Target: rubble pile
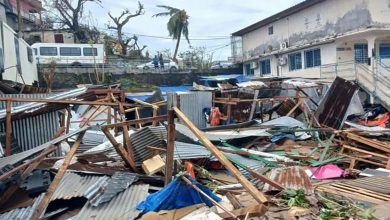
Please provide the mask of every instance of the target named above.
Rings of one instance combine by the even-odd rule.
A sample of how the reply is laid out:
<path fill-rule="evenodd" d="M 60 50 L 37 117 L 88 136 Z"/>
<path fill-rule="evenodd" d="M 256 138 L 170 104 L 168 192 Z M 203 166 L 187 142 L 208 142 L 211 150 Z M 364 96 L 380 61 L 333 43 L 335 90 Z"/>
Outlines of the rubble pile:
<path fill-rule="evenodd" d="M 390 204 L 390 112 L 380 105 L 369 104 L 363 90 L 356 84 L 337 77 L 332 84 L 318 81 L 301 79 L 277 79 L 239 83 L 218 82 L 217 87 L 208 87 L 195 84 L 193 90 L 188 92 L 162 93 L 158 91 L 153 95 L 144 99 L 127 94 L 118 87 L 87 87 L 37 98 L 14 96 L 1 97 L 0 162 L 0 219 L 146 219 L 372 219 L 389 219 L 390 215 L 386 209 Z"/>

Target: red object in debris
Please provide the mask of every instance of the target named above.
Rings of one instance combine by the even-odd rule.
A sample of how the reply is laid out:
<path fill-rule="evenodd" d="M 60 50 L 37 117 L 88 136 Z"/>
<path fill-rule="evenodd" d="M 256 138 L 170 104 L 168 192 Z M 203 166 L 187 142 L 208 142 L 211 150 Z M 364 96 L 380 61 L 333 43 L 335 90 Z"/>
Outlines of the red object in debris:
<path fill-rule="evenodd" d="M 390 118 L 390 113 L 388 112 L 386 112 L 382 117 L 372 120 L 359 120 L 358 123 L 367 126 L 375 126 L 386 127 L 386 123 Z"/>
<path fill-rule="evenodd" d="M 186 169 L 190 176 L 194 178 L 195 178 L 195 172 L 194 174 L 193 164 L 190 162 L 186 161 L 185 163 Z"/>
<path fill-rule="evenodd" d="M 212 126 L 216 126 L 220 124 L 220 118 L 221 114 L 218 107 L 213 107 L 212 109 L 211 107 L 210 120 L 210 125 Z"/>

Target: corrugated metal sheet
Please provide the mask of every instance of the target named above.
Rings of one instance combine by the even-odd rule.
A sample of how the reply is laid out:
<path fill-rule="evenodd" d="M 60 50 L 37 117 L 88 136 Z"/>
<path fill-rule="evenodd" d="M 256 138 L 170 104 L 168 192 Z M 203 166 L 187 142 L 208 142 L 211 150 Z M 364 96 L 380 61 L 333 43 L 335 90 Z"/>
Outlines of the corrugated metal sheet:
<path fill-rule="evenodd" d="M 258 128 L 260 129 L 248 130 L 238 131 L 233 129 L 225 131 L 209 131 L 203 132 L 210 141 L 233 140 L 232 139 L 244 138 L 253 136 L 258 137 L 267 137 L 271 136 L 267 131 L 267 129 L 262 129 Z M 178 141 L 179 140 L 187 142 L 190 141 L 197 143 L 199 140 L 193 132 L 186 126 L 178 123 L 176 123 L 176 129 Z"/>
<path fill-rule="evenodd" d="M 0 168 L 1 168 L 8 164 L 14 165 L 39 152 L 53 144 L 55 144 L 54 145 L 59 143 L 67 138 L 71 137 L 81 132 L 89 129 L 89 127 L 86 127 L 81 129 L 67 134 L 50 141 L 32 149 L 16 154 L 11 155 L 11 156 L 0 158 Z"/>
<path fill-rule="evenodd" d="M 167 106 L 177 106 L 177 100 L 176 96 L 179 96 L 180 100 L 180 108 L 183 113 L 199 128 L 206 128 L 206 122 L 205 117 L 203 113 L 203 108 L 212 108 L 212 93 L 204 91 L 198 91 L 196 92 L 186 92 L 172 93 L 168 93 L 168 97 Z"/>
<path fill-rule="evenodd" d="M 51 96 L 45 98 L 50 99 L 48 98 L 56 100 L 74 97 L 82 94 L 86 92 L 87 90 L 87 88 L 78 88 L 80 89 L 76 89 L 61 93 L 55 94 L 51 94 Z M 40 109 L 41 107 L 47 105 L 44 103 L 37 103 L 32 102 L 14 107 L 11 108 L 12 113 L 16 113 L 23 112 L 28 110 L 32 111 L 36 111 Z M 1 119 L 5 118 L 6 114 L 6 109 L 2 109 L 1 111 L 0 109 L 0 119 Z"/>
<path fill-rule="evenodd" d="M 286 188 L 293 189 L 295 190 L 302 189 L 304 190 L 306 194 L 310 194 L 314 193 L 310 178 L 308 176 L 305 171 L 302 167 L 294 166 L 292 167 L 280 168 L 276 169 L 272 169 L 268 175 L 267 176 L 272 180 L 278 183 L 279 183 Z M 263 191 L 267 191 L 278 190 L 268 184 L 265 184 L 263 190 Z"/>
<path fill-rule="evenodd" d="M 165 147 L 165 141 L 163 140 L 167 139 L 167 132 L 165 127 L 163 126 L 160 126 L 156 127 L 145 127 L 141 129 L 130 135 L 130 138 L 133 145 L 134 153 L 134 157 L 137 164 L 141 164 L 144 160 L 151 158 L 153 155 L 151 151 L 146 147 L 148 146 L 159 147 Z"/>
<path fill-rule="evenodd" d="M 59 129 L 59 116 L 58 112 L 50 112 L 48 113 L 18 120 L 12 120 L 12 135 L 15 139 L 20 149 L 12 149 L 18 152 L 25 151 L 31 149 L 49 141 L 50 141 L 53 136 Z M 5 132 L 5 122 L 0 123 L 0 132 Z"/>
<path fill-rule="evenodd" d="M 34 199 L 34 202 L 32 206 L 21 208 L 19 208 L 0 214 L 0 219 L 9 220 L 25 220 L 30 219 L 31 216 L 41 200 L 43 199 L 44 193 L 42 193 L 42 194 Z"/>
<path fill-rule="evenodd" d="M 53 201 L 59 199 L 70 199 L 76 197 L 83 197 L 85 192 L 92 186 L 95 184 L 106 180 L 110 178 L 106 176 L 86 175 L 81 175 L 74 173 L 70 172 L 66 172 L 59 185 L 53 195 L 51 199 L 51 201 Z"/>
<path fill-rule="evenodd" d="M 76 216 L 71 219 L 76 220 L 87 220 L 91 219 L 96 220 L 108 220 L 106 219 L 124 220 L 135 219 L 140 213 L 140 211 L 136 209 L 137 204 L 146 199 L 147 195 L 148 195 L 149 185 L 133 185 L 115 197 L 110 201 L 97 207 L 94 207 L 87 203 L 82 209 Z"/>
<path fill-rule="evenodd" d="M 175 143 L 174 150 L 174 158 L 175 160 L 184 159 L 191 159 L 204 158 L 208 158 L 212 157 L 212 155 L 210 151 L 203 146 L 199 145 L 185 143 L 176 141 Z"/>
<path fill-rule="evenodd" d="M 238 168 L 242 174 L 248 178 L 251 177 L 251 176 L 247 170 L 248 168 L 254 170 L 259 170 L 265 167 L 265 163 L 236 154 L 228 153 L 224 153 L 225 157 L 227 157 L 227 158 L 238 166 Z"/>
<path fill-rule="evenodd" d="M 390 177 L 382 176 L 373 176 L 371 177 L 367 177 L 354 180 L 348 181 L 343 182 L 343 183 L 360 188 L 382 193 L 390 195 Z"/>
<path fill-rule="evenodd" d="M 137 174 L 126 172 L 116 172 L 110 179 L 106 179 L 96 186 L 95 185 L 91 187 L 84 193 L 84 197 L 88 199 L 90 204 L 95 207 L 99 206 L 101 204 L 109 201 L 117 195 L 117 194 L 122 192 L 128 188 L 132 184 L 138 180 Z"/>
<path fill-rule="evenodd" d="M 6 94 L 2 95 L 2 97 L 7 98 L 35 98 L 39 99 L 44 98 L 48 98 L 56 94 L 57 93 L 50 93 L 52 94 L 46 93 L 38 93 L 34 94 Z M 12 102 L 12 107 L 15 107 L 26 104 L 26 102 Z M 5 109 L 6 107 L 6 101 L 0 101 L 0 110 Z"/>

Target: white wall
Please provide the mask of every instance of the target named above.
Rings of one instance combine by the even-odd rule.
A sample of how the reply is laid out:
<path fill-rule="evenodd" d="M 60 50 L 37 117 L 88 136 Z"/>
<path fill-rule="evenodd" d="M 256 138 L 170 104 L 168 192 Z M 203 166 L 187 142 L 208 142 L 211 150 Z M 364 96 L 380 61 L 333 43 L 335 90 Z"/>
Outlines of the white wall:
<path fill-rule="evenodd" d="M 390 8 L 387 10 L 381 9 L 387 0 L 329 0 L 316 4 L 297 13 L 281 19 L 273 23 L 246 34 L 243 37 L 243 52 L 247 54 L 253 54 L 260 55 L 271 52 L 269 49 L 270 45 L 273 50 L 278 50 L 281 42 L 288 41 L 291 46 L 305 44 L 321 38 L 354 30 L 363 29 L 375 22 L 380 20 L 389 23 Z M 268 34 L 268 26 L 273 26 L 274 32 L 273 36 Z"/>
<path fill-rule="evenodd" d="M 22 38 L 18 38 L 15 32 L 6 24 L 2 22 L 3 28 L 3 34 L 1 43 L 0 47 L 5 47 L 3 48 L 4 54 L 4 68 L 6 69 L 3 75 L 3 79 L 7 80 L 11 80 L 16 82 L 23 83 L 23 79 L 25 84 L 31 85 L 34 81 L 38 81 L 37 68 L 35 59 L 33 56 L 33 62 L 29 62 L 28 59 L 27 49 L 29 46 Z M 15 37 L 19 42 L 19 47 L 21 67 L 21 73 L 22 77 L 18 73 L 17 66 L 16 68 L 17 63 L 17 59 L 15 47 Z"/>

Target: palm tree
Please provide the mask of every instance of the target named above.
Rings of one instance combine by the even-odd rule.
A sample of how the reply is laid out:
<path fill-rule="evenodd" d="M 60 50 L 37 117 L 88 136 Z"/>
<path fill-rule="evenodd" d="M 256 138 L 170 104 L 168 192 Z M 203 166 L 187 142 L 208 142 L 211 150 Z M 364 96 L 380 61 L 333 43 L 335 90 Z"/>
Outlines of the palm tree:
<path fill-rule="evenodd" d="M 188 36 L 189 32 L 188 31 L 188 19 L 189 17 L 184 9 L 182 10 L 168 6 L 162 5 L 158 5 L 157 7 L 163 8 L 167 10 L 167 12 L 164 12 L 153 15 L 153 17 L 167 16 L 171 16 L 167 24 L 167 27 L 169 34 L 172 38 L 177 40 L 175 51 L 172 59 L 177 63 L 178 62 L 176 58 L 181 38 L 182 33 L 190 46 L 190 42 Z"/>

